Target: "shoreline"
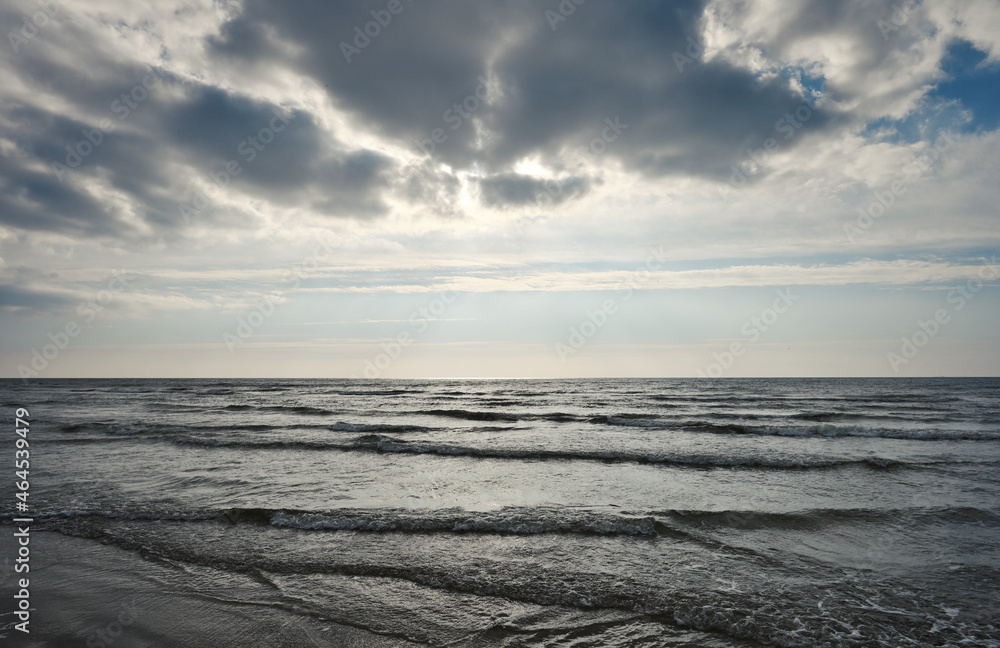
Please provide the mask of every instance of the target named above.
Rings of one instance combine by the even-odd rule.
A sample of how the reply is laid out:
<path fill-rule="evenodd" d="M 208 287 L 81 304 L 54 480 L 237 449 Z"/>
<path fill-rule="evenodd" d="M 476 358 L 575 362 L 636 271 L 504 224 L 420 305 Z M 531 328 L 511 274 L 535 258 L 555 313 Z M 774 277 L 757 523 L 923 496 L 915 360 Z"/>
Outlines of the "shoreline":
<path fill-rule="evenodd" d="M 274 590 L 248 575 L 144 559 L 140 553 L 50 531 L 32 531 L 30 573 L 14 574 L 13 569 L 0 571 L 0 639 L 5 646 L 32 648 L 61 648 L 73 646 L 92 648 L 167 648 L 245 648 L 249 646 L 289 647 L 310 646 L 337 648 L 400 648 L 422 645 L 297 613 L 279 606 Z M 14 602 L 18 579 L 29 577 L 31 609 L 28 635 L 15 629 Z M 13 526 L 2 524 L 0 530 L 0 560 L 8 559 L 12 566 L 17 549 Z"/>

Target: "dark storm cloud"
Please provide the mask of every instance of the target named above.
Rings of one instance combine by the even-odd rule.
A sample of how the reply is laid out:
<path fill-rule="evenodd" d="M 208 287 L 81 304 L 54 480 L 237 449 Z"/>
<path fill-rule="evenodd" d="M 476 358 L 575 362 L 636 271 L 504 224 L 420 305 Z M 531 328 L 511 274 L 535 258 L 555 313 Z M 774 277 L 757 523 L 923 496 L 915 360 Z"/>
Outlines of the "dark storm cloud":
<path fill-rule="evenodd" d="M 444 216 L 454 216 L 458 213 L 456 206 L 461 189 L 461 181 L 452 173 L 444 172 L 438 169 L 428 160 L 412 162 L 401 169 L 400 178 L 396 185 L 395 190 L 398 196 L 408 203 L 428 206 L 434 213 Z"/>
<path fill-rule="evenodd" d="M 479 182 L 481 202 L 486 206 L 499 208 L 516 207 L 533 204 L 559 204 L 582 196 L 590 190 L 590 181 L 585 178 L 575 177 L 559 180 L 542 179 L 514 173 L 507 173 L 483 179 Z"/>
<path fill-rule="evenodd" d="M 325 86 L 335 106 L 351 115 L 357 128 L 392 140 L 424 160 L 416 164 L 352 145 L 353 132 L 332 132 L 309 112 L 169 73 L 116 56 L 99 35 L 67 20 L 53 25 L 4 63 L 5 73 L 16 75 L 26 91 L 0 106 L 0 135 L 15 143 L 20 154 L 3 159 L 0 223 L 19 228 L 87 235 L 137 236 L 136 218 L 161 234 L 184 227 L 180 206 L 191 203 L 199 182 L 224 182 L 223 191 L 244 194 L 273 205 L 308 208 L 330 216 L 367 218 L 388 212 L 390 197 L 401 197 L 442 214 L 456 213 L 460 184 L 455 173 L 473 169 L 491 179 L 481 182 L 482 203 L 499 208 L 530 203 L 541 181 L 513 173 L 514 163 L 532 155 L 563 175 L 580 176 L 565 153 L 584 153 L 598 166 L 612 160 L 649 175 L 686 174 L 728 179 L 730 166 L 774 134 L 778 122 L 804 102 L 784 77 L 761 78 L 723 62 L 694 59 L 679 70 L 676 54 L 688 52 L 704 11 L 703 0 L 535 3 L 523 0 L 483 3 L 449 0 L 427 4 L 404 0 L 395 5 L 341 0 L 286 3 L 247 0 L 239 13 L 206 40 L 209 67 L 298 71 Z M 209 203 L 198 215 L 199 223 L 229 227 L 234 215 Z M 130 204 L 128 213 L 95 190 L 97 177 Z M 827 128 L 832 117 L 816 110 L 796 133 Z M 578 180 L 552 202 L 581 197 L 591 181 Z M 84 139 L 104 122 L 114 125 L 89 144 Z M 800 30 L 813 29 L 803 13 Z M 781 145 L 798 146 L 802 136 Z"/>
<path fill-rule="evenodd" d="M 162 234 L 184 226 L 180 207 L 192 198 L 192 177 L 211 182 L 230 161 L 239 165 L 239 173 L 227 179 L 223 191 L 243 193 L 274 203 L 315 208 L 327 215 L 365 217 L 387 211 L 381 194 L 389 187 L 390 159 L 375 152 L 351 149 L 320 127 L 309 113 L 250 98 L 236 92 L 176 78 L 158 69 L 108 59 L 99 43 L 88 42 L 74 24 L 49 27 L 45 42 L 30 43 L 4 65 L 28 89 L 20 98 L 0 104 L 0 136 L 14 144 L 15 150 L 0 160 L 0 223 L 27 230 L 56 231 L 77 236 L 136 236 L 135 215 Z M 121 206 L 102 202 L 91 181 L 98 178 L 130 199 L 134 212 L 126 219 Z M 211 207 L 199 215 L 200 223 L 227 226 L 233 215 Z M 56 94 L 57 102 L 41 98 Z"/>
<path fill-rule="evenodd" d="M 348 61 L 340 43 L 354 44 L 355 27 L 362 28 L 373 19 L 370 10 L 382 11 L 386 7 L 369 2 L 312 0 L 293 4 L 251 0 L 245 3 L 243 13 L 224 27 L 221 36 L 211 42 L 218 57 L 264 62 L 270 48 L 262 46 L 261 26 L 273 30 L 275 38 L 298 45 L 296 57 L 287 62 L 327 86 L 337 103 L 358 115 L 366 126 L 404 140 L 416 152 L 416 136 L 441 125 L 442 115 L 449 106 L 474 92 L 485 63 L 485 56 L 502 32 L 521 27 L 524 20 L 511 24 L 511 3 L 448 2 L 428 4 L 402 0 L 402 9 L 366 47 Z"/>
<path fill-rule="evenodd" d="M 59 181 L 54 174 L 27 167 L 25 158 L 13 158 L 0 156 L 0 224 L 27 230 L 36 230 L 60 232 L 70 235 L 113 235 L 126 229 L 113 214 L 87 194 Z"/>
<path fill-rule="evenodd" d="M 328 86 L 332 99 L 370 126 L 415 151 L 421 139 L 433 158 L 461 168 L 479 164 L 494 172 L 509 173 L 512 162 L 534 153 L 552 158 L 565 148 L 584 147 L 603 131 L 605 118 L 619 117 L 628 127 L 605 153 L 651 175 L 678 173 L 728 177 L 729 166 L 774 134 L 775 124 L 805 101 L 784 78 L 763 79 L 723 62 L 702 63 L 696 53 L 694 62 L 679 70 L 674 55 L 686 53 L 697 36 L 704 7 L 701 0 L 663 2 L 592 0 L 579 6 L 561 22 L 548 20 L 544 11 L 560 11 L 558 2 L 467 3 L 454 0 L 423 5 L 404 1 L 400 12 L 368 39 L 357 35 L 382 7 L 360 2 L 316 2 L 288 4 L 249 0 L 242 14 L 230 22 L 212 45 L 219 58 L 261 61 L 275 50 L 264 44 L 274 37 L 300 46 L 287 63 Z M 830 123 L 827 114 L 815 114 L 803 128 L 803 132 L 822 128 Z M 434 129 L 441 129 L 435 145 L 429 145 Z M 355 46 L 362 46 L 345 56 L 344 45 Z"/>
<path fill-rule="evenodd" d="M 498 60 L 496 71 L 509 89 L 501 110 L 492 115 L 494 128 L 503 134 L 493 155 L 504 161 L 516 159 L 532 148 L 551 153 L 565 146 L 580 147 L 605 132 L 606 118 L 616 119 L 623 125 L 621 133 L 609 133 L 615 140 L 606 142 L 606 155 L 620 159 L 628 167 L 654 175 L 677 173 L 718 177 L 727 176 L 730 165 L 744 156 L 747 147 L 757 147 L 774 133 L 777 122 L 805 102 L 784 77 L 763 78 L 719 60 L 706 63 L 701 60 L 698 24 L 703 9 L 699 1 L 680 2 L 599 2 L 582 6 L 552 33 L 538 31 Z M 816 113 L 803 128 L 812 131 L 827 124 L 828 116 Z"/>
<path fill-rule="evenodd" d="M 98 203 L 79 182 L 98 175 L 107 179 L 111 187 L 133 197 L 141 209 L 141 216 L 150 224 L 169 229 L 181 225 L 180 205 L 191 197 L 191 181 L 169 174 L 179 167 L 210 181 L 231 161 L 239 165 L 239 173 L 226 180 L 227 188 L 282 204 L 323 204 L 322 213 L 359 216 L 385 211 L 378 195 L 387 184 L 384 176 L 391 164 L 386 157 L 372 152 L 344 150 L 315 124 L 310 115 L 301 111 L 286 111 L 277 106 L 236 97 L 212 87 L 188 87 L 181 100 L 148 98 L 122 120 L 110 112 L 100 119 L 109 119 L 114 130 L 102 130 L 99 118 L 78 121 L 29 105 L 11 106 L 6 117 L 17 126 L 8 133 L 23 155 L 1 160 L 6 191 L 0 199 L 0 222 L 26 229 L 53 230 L 86 235 L 127 235 L 130 227 L 123 223 L 113 208 Z M 37 162 L 42 162 L 49 171 L 38 171 Z"/>
<path fill-rule="evenodd" d="M 389 171 L 394 168 L 394 163 L 387 157 L 372 151 L 358 151 L 328 161 L 318 167 L 315 177 L 316 186 L 323 189 L 320 199 L 313 202 L 312 207 L 320 213 L 335 214 L 379 214 L 385 212 L 387 208 L 382 199 L 383 190 L 387 190 L 390 185 Z"/>
<path fill-rule="evenodd" d="M 31 105 L 15 105 L 5 113 L 13 126 L 8 135 L 18 146 L 19 155 L 0 159 L 1 177 L 6 190 L 0 200 L 0 223 L 30 230 L 55 231 L 76 236 L 116 236 L 126 238 L 138 232 L 117 206 L 102 203 L 90 192 L 89 179 L 100 176 L 114 189 L 130 197 L 137 206 L 139 215 L 149 224 L 165 229 L 175 228 L 181 218 L 178 206 L 180 182 L 168 174 L 166 161 L 173 157 L 173 143 L 160 132 L 138 127 L 140 120 L 136 118 L 124 125 L 112 114 L 101 118 L 114 125 L 109 131 L 101 128 L 100 119 L 76 120 Z M 191 156 L 191 163 L 204 163 Z"/>
<path fill-rule="evenodd" d="M 239 172 L 228 181 L 242 191 L 278 204 L 311 204 L 323 213 L 363 215 L 383 212 L 386 208 L 379 197 L 388 184 L 387 174 L 394 165 L 387 156 L 370 150 L 350 150 L 321 128 L 309 113 L 301 110 L 289 111 L 274 105 L 233 95 L 216 88 L 202 86 L 191 91 L 189 99 L 164 115 L 166 132 L 174 143 L 203 164 L 205 173 L 220 173 L 230 161 L 239 164 Z"/>

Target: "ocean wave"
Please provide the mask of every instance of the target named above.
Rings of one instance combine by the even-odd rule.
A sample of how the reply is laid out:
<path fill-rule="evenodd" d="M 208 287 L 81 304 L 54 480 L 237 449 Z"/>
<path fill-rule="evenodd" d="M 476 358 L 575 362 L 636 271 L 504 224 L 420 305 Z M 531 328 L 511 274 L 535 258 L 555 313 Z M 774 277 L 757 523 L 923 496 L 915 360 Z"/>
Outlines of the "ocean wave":
<path fill-rule="evenodd" d="M 248 436 L 198 435 L 202 431 L 216 432 L 220 428 L 180 429 L 167 432 L 125 428 L 104 430 L 105 436 L 96 438 L 91 436 L 41 439 L 42 443 L 95 443 L 123 438 L 172 443 L 177 445 L 240 450 L 299 450 L 378 453 L 384 454 L 427 455 L 515 461 L 586 461 L 604 463 L 625 463 L 706 469 L 824 470 L 855 467 L 876 470 L 921 469 L 962 464 L 988 465 L 998 463 L 994 461 L 943 460 L 904 460 L 881 456 L 845 457 L 831 458 L 820 455 L 777 456 L 773 454 L 736 456 L 694 452 L 626 450 L 550 449 L 463 445 L 410 440 L 391 435 L 432 433 L 439 429 L 421 426 L 346 423 L 339 422 L 333 426 L 308 426 L 322 430 L 360 435 L 345 440 L 303 439 L 270 435 L 263 437 Z M 253 432 L 272 432 L 285 429 L 273 426 L 233 426 L 234 430 Z M 471 429 L 476 432 L 510 432 L 510 427 L 485 426 Z"/>
<path fill-rule="evenodd" d="M 581 420 L 581 417 L 577 415 L 563 412 L 548 412 L 550 413 L 537 414 L 532 417 L 536 419 L 557 422 L 572 422 Z"/>
<path fill-rule="evenodd" d="M 669 423 L 654 415 L 620 414 L 615 414 L 611 415 L 604 415 L 592 416 L 587 419 L 589 423 L 625 427 L 660 428 L 666 428 L 671 427 Z"/>
<path fill-rule="evenodd" d="M 140 435 L 146 432 L 146 430 L 139 428 L 140 429 L 132 428 L 126 428 L 115 426 L 108 426 L 105 431 L 107 435 L 116 436 L 133 436 Z"/>
<path fill-rule="evenodd" d="M 430 410 L 422 410 L 414 413 L 421 415 L 477 421 L 516 421 L 522 419 L 521 415 L 506 412 L 476 411 L 461 409 L 432 409 Z"/>
<path fill-rule="evenodd" d="M 857 420 L 901 420 L 906 421 L 917 420 L 921 423 L 937 423 L 950 421 L 954 418 L 935 416 L 921 416 L 917 419 L 912 415 L 891 414 L 887 413 L 879 414 L 868 412 L 863 413 L 857 412 L 826 411 L 818 412 L 800 412 L 789 416 L 790 419 L 818 422 L 827 422 Z M 764 416 L 759 418 L 768 418 Z"/>
<path fill-rule="evenodd" d="M 813 529 L 826 526 L 859 523 L 883 525 L 888 524 L 920 525 L 961 523 L 994 527 L 1000 527 L 1000 512 L 971 507 L 932 507 L 925 508 L 869 509 L 865 508 L 841 509 L 827 508 L 785 512 L 768 512 L 749 510 L 729 510 L 717 511 L 695 510 L 678 510 L 656 511 L 650 514 L 685 526 L 737 528 L 742 530 L 751 529 Z"/>
<path fill-rule="evenodd" d="M 273 526 L 312 530 L 348 531 L 382 533 L 466 533 L 528 535 L 565 533 L 591 535 L 658 536 L 654 518 L 592 513 L 530 509 L 504 509 L 494 512 L 470 512 L 459 510 L 424 512 L 402 510 L 374 511 L 361 509 L 317 513 L 280 511 L 270 514 L 269 522 Z"/>
<path fill-rule="evenodd" d="M 794 530 L 855 523 L 872 524 L 962 524 L 1000 528 L 1000 511 L 971 507 L 926 507 L 883 509 L 852 508 L 848 509 L 824 508 L 780 512 L 752 510 L 687 510 L 679 509 L 611 512 L 542 506 L 538 507 L 505 507 L 492 511 L 469 511 L 462 509 L 348 508 L 317 511 L 279 508 L 238 507 L 184 511 L 139 509 L 114 511 L 76 509 L 34 513 L 35 525 L 47 529 L 47 523 L 69 520 L 159 522 L 223 522 L 229 524 L 252 524 L 317 531 L 347 531 L 367 533 L 432 533 L 520 535 L 561 534 L 689 537 L 690 527 L 711 528 Z M 0 523 L 11 524 L 16 515 L 11 513 L 0 514 Z"/>
<path fill-rule="evenodd" d="M 107 443 L 118 443 L 119 439 L 112 437 L 66 437 L 60 438 L 37 439 L 32 443 L 41 444 L 46 444 L 51 443 L 56 444 L 81 445 Z"/>
<path fill-rule="evenodd" d="M 228 411 L 244 411 L 267 412 L 281 412 L 306 415 L 323 416 L 333 415 L 339 412 L 322 408 L 302 405 L 277 405 L 261 406 L 241 404 L 230 404 L 221 409 Z"/>
<path fill-rule="evenodd" d="M 299 429 L 324 430 L 354 434 L 361 433 L 385 433 L 400 434 L 433 432 L 441 429 L 416 425 L 369 424 L 338 422 L 332 425 L 316 423 L 312 424 L 297 423 L 292 425 L 247 424 L 182 426 L 131 427 L 105 422 L 64 424 L 56 428 L 58 432 L 73 436 L 37 439 L 41 443 L 51 442 L 60 443 L 112 441 L 116 437 L 143 437 L 153 440 L 173 441 L 185 445 L 200 445 L 220 447 L 286 447 L 341 448 L 344 444 L 313 442 L 302 442 L 291 439 L 286 440 L 258 441 L 238 437 L 224 438 L 213 436 L 192 436 L 199 433 L 253 432 L 257 433 L 283 431 Z M 99 433 L 113 438 L 73 437 L 82 433 Z M 511 428 L 487 427 L 475 428 L 479 431 L 505 431 Z"/>
<path fill-rule="evenodd" d="M 841 420 L 856 419 L 859 415 L 843 412 L 801 412 L 790 415 L 790 419 L 802 420 L 816 422 L 827 422 Z M 872 418 L 870 416 L 865 418 Z"/>
<path fill-rule="evenodd" d="M 908 466 L 923 466 L 881 457 L 868 457 L 856 459 L 825 459 L 814 457 L 806 459 L 749 457 L 725 457 L 703 454 L 668 454 L 614 451 L 551 450 L 460 446 L 454 445 L 416 443 L 379 434 L 369 434 L 356 438 L 350 446 L 339 446 L 345 450 L 367 450 L 380 453 L 427 454 L 481 458 L 523 460 L 578 460 L 614 463 L 633 463 L 666 465 L 705 468 L 759 468 L 792 470 L 836 468 L 850 466 L 859 466 L 876 469 L 887 469 Z"/>
<path fill-rule="evenodd" d="M 317 441 L 289 440 L 253 440 L 210 437 L 201 437 L 181 436 L 164 438 L 178 445 L 200 446 L 214 448 L 252 449 L 256 450 L 279 449 L 324 450 L 342 450 L 351 448 L 342 444 Z"/>
<path fill-rule="evenodd" d="M 90 432 L 95 431 L 114 436 L 135 436 L 140 435 L 149 431 L 149 427 L 128 427 L 120 423 L 98 422 L 78 422 L 60 425 L 56 428 L 58 432 L 70 434 L 76 434 L 82 432 Z"/>
<path fill-rule="evenodd" d="M 705 554 L 677 555 L 676 565 L 655 566 L 670 575 L 654 583 L 640 570 L 590 570 L 590 565 L 560 555 L 560 562 L 542 567 L 534 555 L 511 560 L 485 552 L 474 560 L 441 558 L 439 544 L 427 555 L 405 549 L 395 556 L 391 543 L 386 547 L 366 547 L 366 541 L 337 543 L 336 550 L 319 554 L 290 542 L 279 551 L 246 551 L 246 533 L 214 534 L 210 543 L 199 535 L 202 530 L 150 524 L 100 525 L 87 520 L 54 529 L 64 534 L 90 538 L 159 559 L 255 575 L 285 595 L 283 583 L 324 576 L 397 579 L 438 590 L 589 611 L 623 610 L 680 630 L 711 632 L 724 645 L 828 646 L 884 648 L 902 646 L 963 646 L 987 648 L 996 646 L 997 629 L 990 618 L 958 618 L 931 595 L 876 576 L 853 578 L 851 573 L 836 573 L 833 590 L 821 580 L 830 573 L 808 563 L 730 547 L 705 560 Z M 438 511 L 441 526 L 453 525 L 446 533 L 481 533 L 476 530 L 461 530 L 465 524 L 484 527 L 490 535 L 548 533 L 624 536 L 632 542 L 657 541 L 657 523 L 651 516 L 635 518 L 619 514 L 587 513 L 553 519 L 548 529 L 518 525 L 518 514 L 538 515 L 539 510 L 484 513 Z M 257 524 L 301 530 L 322 521 L 305 516 L 332 516 L 325 520 L 353 520 L 354 529 L 315 529 L 321 531 L 357 533 L 393 533 L 392 524 L 379 516 L 395 516 L 396 526 L 405 527 L 408 512 L 349 510 L 322 513 L 263 509 L 230 509 L 211 519 L 235 525 Z M 554 628 L 546 627 L 541 634 L 524 632 L 514 624 L 502 626 L 516 632 L 515 638 L 552 637 Z M 399 529 L 398 533 L 438 535 L 442 530 Z M 584 545 L 598 553 L 604 541 Z M 991 568 L 977 567 L 977 576 Z"/>
<path fill-rule="evenodd" d="M 691 453 L 667 453 L 593 450 L 553 450 L 465 446 L 416 442 L 374 432 L 356 437 L 350 443 L 285 439 L 241 439 L 182 436 L 164 438 L 181 445 L 257 450 L 268 449 L 354 451 L 393 454 L 424 455 L 522 461 L 589 461 L 607 463 L 630 463 L 708 469 L 743 469 L 798 470 L 833 469 L 855 467 L 879 470 L 910 468 L 923 468 L 940 464 L 952 464 L 957 462 L 941 461 L 910 462 L 883 457 L 825 459 L 820 457 L 784 458 L 753 456 L 738 457 Z"/>
<path fill-rule="evenodd" d="M 159 522 L 199 522 L 216 521 L 231 524 L 253 524 L 318 531 L 347 531 L 373 533 L 431 533 L 523 535 L 558 534 L 657 536 L 657 521 L 653 517 L 547 508 L 507 508 L 489 512 L 467 511 L 460 509 L 419 510 L 401 509 L 338 509 L 322 511 L 235 507 L 223 509 L 190 511 L 106 511 L 69 510 L 35 513 L 35 525 L 47 529 L 47 524 L 64 520 Z M 0 522 L 9 523 L 16 517 L 12 514 L 0 514 Z"/>
<path fill-rule="evenodd" d="M 172 435 L 182 435 L 194 432 L 265 432 L 279 430 L 302 429 L 313 429 L 322 430 L 331 429 L 328 425 L 316 423 L 310 424 L 296 423 L 292 425 L 252 424 L 200 425 L 187 426 L 181 425 L 146 425 L 133 427 L 119 423 L 97 422 L 63 424 L 56 428 L 58 432 L 69 434 L 77 434 L 83 432 L 97 432 L 112 436 L 151 436 L 159 438 L 168 438 Z"/>
<path fill-rule="evenodd" d="M 993 431 L 976 432 L 967 430 L 959 431 L 901 429 L 865 426 L 861 425 L 836 425 L 829 423 L 798 426 L 750 425 L 739 423 L 719 423 L 695 420 L 680 422 L 674 426 L 687 431 L 726 434 L 801 437 L 860 437 L 934 441 L 949 440 L 1000 440 L 1000 433 Z"/>
<path fill-rule="evenodd" d="M 84 423 L 76 422 L 74 423 L 64 424 L 59 426 L 58 430 L 67 433 L 73 433 L 92 429 L 96 426 L 105 424 L 95 423 Z"/>
<path fill-rule="evenodd" d="M 155 402 L 145 405 L 145 408 L 149 410 L 155 410 L 163 412 L 184 412 L 203 411 L 205 410 L 204 406 L 185 403 L 165 402 Z"/>
<path fill-rule="evenodd" d="M 650 429 L 744 435 L 802 437 L 859 437 L 933 441 L 950 440 L 1000 440 L 1000 431 L 986 431 L 926 429 L 906 429 L 842 423 L 854 419 L 878 419 L 911 420 L 910 418 L 896 415 L 860 415 L 836 412 L 800 412 L 786 418 L 806 423 L 785 425 L 762 422 L 775 420 L 776 416 L 763 414 L 742 414 L 738 417 L 744 421 L 734 421 L 732 414 L 704 414 L 707 419 L 669 419 L 650 414 L 622 413 L 592 416 L 586 419 L 589 423 L 621 427 L 634 427 Z M 942 418 L 920 419 L 921 423 L 928 424 L 953 420 Z"/>
<path fill-rule="evenodd" d="M 328 428 L 332 431 L 339 432 L 360 433 L 358 432 L 373 433 L 391 432 L 394 433 L 420 433 L 436 431 L 442 429 L 432 427 L 416 425 L 378 424 L 352 423 L 339 421 Z"/>
<path fill-rule="evenodd" d="M 424 390 L 416 389 L 406 389 L 368 390 L 341 390 L 334 392 L 338 395 L 345 396 L 387 396 L 424 393 Z"/>

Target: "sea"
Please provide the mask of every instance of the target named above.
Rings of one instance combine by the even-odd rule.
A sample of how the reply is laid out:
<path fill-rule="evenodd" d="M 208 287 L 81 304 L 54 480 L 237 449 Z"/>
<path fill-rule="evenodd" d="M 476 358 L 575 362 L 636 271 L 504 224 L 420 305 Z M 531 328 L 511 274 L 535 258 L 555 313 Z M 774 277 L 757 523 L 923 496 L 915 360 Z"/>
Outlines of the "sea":
<path fill-rule="evenodd" d="M 199 583 L 223 584 L 232 603 L 252 593 L 256 610 L 279 609 L 306 622 L 359 628 L 394 645 L 604 647 L 1000 647 L 1000 378 L 936 379 L 639 379 L 517 380 L 60 379 L 0 382 L 6 424 L 1 458 L 13 464 L 15 408 L 30 411 L 32 533 L 57 534 L 166 569 L 162 588 L 204 593 Z M 17 516 L 11 483 L 5 484 L 0 531 L 9 536 Z M 159 619 L 193 636 L 213 621 L 194 613 L 182 619 Z M 7 596 L 0 610 L 0 637 L 15 635 Z"/>

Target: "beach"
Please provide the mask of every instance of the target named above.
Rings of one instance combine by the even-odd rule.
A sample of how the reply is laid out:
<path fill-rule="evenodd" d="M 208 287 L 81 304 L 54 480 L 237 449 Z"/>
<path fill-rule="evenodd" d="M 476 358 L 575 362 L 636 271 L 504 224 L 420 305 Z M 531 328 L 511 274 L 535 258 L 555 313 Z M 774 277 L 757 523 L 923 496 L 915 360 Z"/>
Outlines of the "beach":
<path fill-rule="evenodd" d="M 27 634 L 8 630 L 4 645 L 51 647 L 75 646 L 132 648 L 170 646 L 188 646 L 192 648 L 260 646 L 342 646 L 352 648 L 384 648 L 418 645 L 396 638 L 388 638 L 345 625 L 319 621 L 285 608 L 262 583 L 242 574 L 202 574 L 136 552 L 40 530 L 32 536 L 33 562 L 30 578 L 33 605 Z M 13 539 L 6 533 L 0 536 L 0 549 L 5 557 L 14 554 Z M 15 591 L 13 575 L 2 581 L 3 601 L 10 601 Z"/>

